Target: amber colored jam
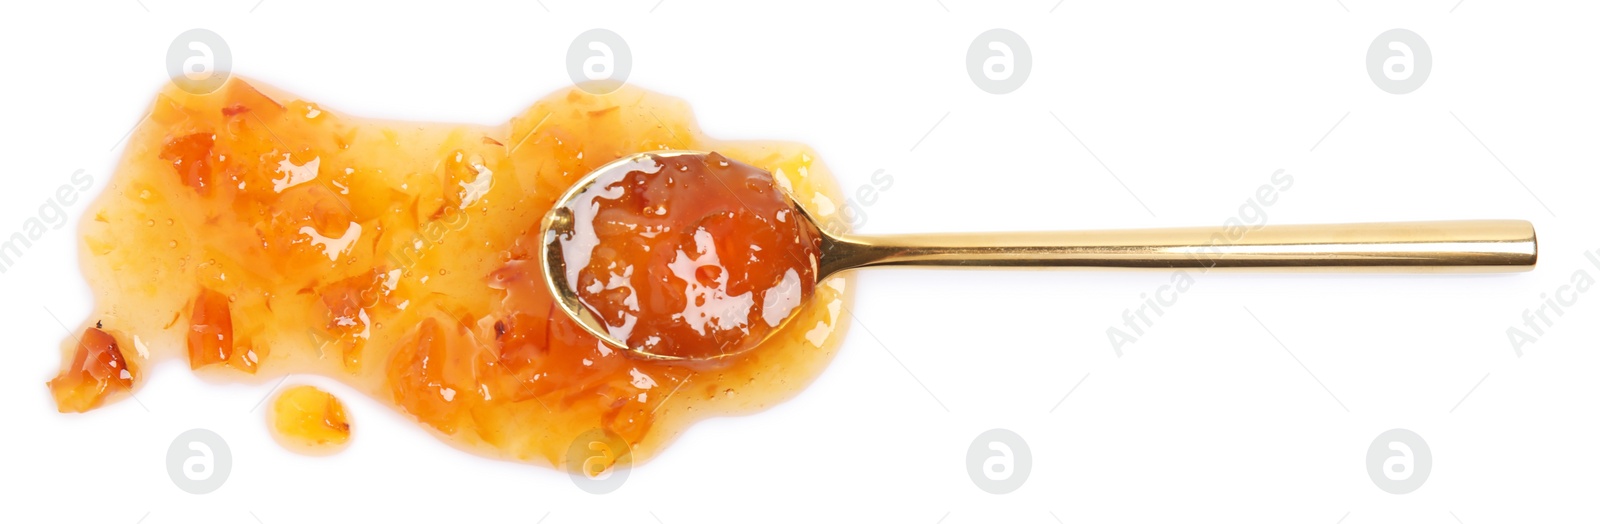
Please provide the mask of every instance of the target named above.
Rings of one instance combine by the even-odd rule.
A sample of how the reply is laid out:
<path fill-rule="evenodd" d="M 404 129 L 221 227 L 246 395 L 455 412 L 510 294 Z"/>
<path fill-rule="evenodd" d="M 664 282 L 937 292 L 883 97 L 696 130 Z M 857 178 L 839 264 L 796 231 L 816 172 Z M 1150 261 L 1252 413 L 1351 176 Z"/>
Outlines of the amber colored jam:
<path fill-rule="evenodd" d="M 790 397 L 818 374 L 837 348 L 846 279 L 823 281 L 761 347 L 709 367 L 640 359 L 600 344 L 554 306 L 537 264 L 541 219 L 557 197 L 584 174 L 612 160 L 641 152 L 683 148 L 716 152 L 765 172 L 822 220 L 844 199 L 805 146 L 784 143 L 715 141 L 701 134 L 680 100 L 627 87 L 603 96 L 572 88 L 539 101 L 503 126 L 401 123 L 349 117 L 235 77 L 211 94 L 193 95 L 171 87 L 158 95 L 146 120 L 135 129 L 108 187 L 91 206 L 81 226 L 82 263 L 96 300 L 94 313 L 63 347 L 62 370 L 49 384 L 61 411 L 85 411 L 139 388 L 152 361 L 182 357 L 199 374 L 265 383 L 288 373 L 311 373 L 335 378 L 409 415 L 447 442 L 494 457 L 560 466 L 576 437 L 596 430 L 631 445 L 634 461 L 645 460 L 695 419 L 750 412 Z M 696 279 L 769 288 L 784 275 L 758 263 L 718 275 L 697 273 Z M 708 224 L 736 235 L 764 235 L 750 221 Z"/>
<path fill-rule="evenodd" d="M 342 402 L 331 394 L 313 386 L 300 385 L 287 388 L 277 395 L 269 412 L 269 424 L 276 438 L 289 449 L 308 454 L 326 454 L 340 451 L 348 441 L 351 433 L 351 427 Z"/>
<path fill-rule="evenodd" d="M 602 320 L 612 336 L 648 354 L 701 359 L 733 354 L 749 349 L 780 325 L 813 294 L 821 236 L 815 226 L 797 212 L 768 172 L 712 152 L 708 155 L 650 156 L 630 164 L 624 175 L 595 182 L 573 200 L 575 228 L 561 240 L 570 278 L 568 283 L 582 302 Z"/>
<path fill-rule="evenodd" d="M 97 326 L 85 329 L 72 346 L 70 360 L 56 377 L 48 383 L 60 411 L 65 412 L 82 412 L 99 406 L 108 394 L 132 389 L 134 375 L 114 336 Z"/>

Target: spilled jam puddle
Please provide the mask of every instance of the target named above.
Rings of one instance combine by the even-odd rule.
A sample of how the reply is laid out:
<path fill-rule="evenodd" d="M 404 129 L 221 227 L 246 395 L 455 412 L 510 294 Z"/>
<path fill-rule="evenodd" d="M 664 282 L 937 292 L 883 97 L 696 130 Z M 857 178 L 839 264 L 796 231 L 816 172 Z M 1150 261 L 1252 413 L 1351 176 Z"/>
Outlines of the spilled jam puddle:
<path fill-rule="evenodd" d="M 718 141 L 700 134 L 685 102 L 628 86 L 604 96 L 573 89 L 547 97 L 502 126 L 400 123 L 348 117 L 236 77 L 209 95 L 193 95 L 172 87 L 158 95 L 147 120 L 134 131 L 115 174 L 82 221 L 81 264 L 95 295 L 95 311 L 63 346 L 62 372 L 48 384 L 62 412 L 90 411 L 140 388 L 155 361 L 178 357 L 208 377 L 264 383 L 288 373 L 329 376 L 402 411 L 454 446 L 493 457 L 561 467 L 576 439 L 595 432 L 630 446 L 633 463 L 650 458 L 695 419 L 755 411 L 795 395 L 829 363 L 840 339 L 847 278 L 827 279 L 776 334 L 754 350 L 726 361 L 688 365 L 638 359 L 601 345 L 553 305 L 537 264 L 540 220 L 556 198 L 581 176 L 612 160 L 639 152 L 672 149 L 711 150 L 768 172 L 820 221 L 830 217 L 843 196 L 807 147 L 791 143 Z M 349 423 L 329 422 L 326 399 L 295 389 L 273 403 L 305 424 L 273 423 L 285 443 L 349 435 Z"/>

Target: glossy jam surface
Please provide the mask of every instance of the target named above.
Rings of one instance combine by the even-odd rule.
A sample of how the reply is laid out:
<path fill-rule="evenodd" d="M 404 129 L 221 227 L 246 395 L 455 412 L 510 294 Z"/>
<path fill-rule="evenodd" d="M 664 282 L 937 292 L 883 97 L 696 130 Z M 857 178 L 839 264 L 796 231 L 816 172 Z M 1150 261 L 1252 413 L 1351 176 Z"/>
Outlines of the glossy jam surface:
<path fill-rule="evenodd" d="M 61 412 L 84 412 L 99 406 L 107 395 L 131 390 L 134 374 L 113 335 L 96 326 L 84 329 L 73 345 L 70 360 L 55 378 L 47 383 Z"/>
<path fill-rule="evenodd" d="M 139 388 L 152 361 L 182 358 L 199 374 L 266 384 L 286 373 L 310 373 L 332 377 L 409 415 L 449 444 L 495 457 L 561 466 L 579 436 L 596 432 L 630 445 L 634 461 L 645 460 L 691 422 L 709 416 L 751 412 L 791 397 L 831 360 L 842 326 L 846 279 L 823 281 L 761 347 L 708 368 L 639 359 L 602 345 L 556 308 L 541 278 L 539 223 L 554 201 L 583 175 L 606 163 L 635 153 L 673 149 L 711 150 L 767 172 L 805 208 L 830 210 L 843 199 L 812 152 L 798 144 L 716 141 L 701 134 L 680 100 L 627 87 L 603 96 L 572 89 L 546 97 L 502 126 L 400 123 L 350 117 L 236 77 L 211 94 L 193 95 L 171 87 L 157 96 L 149 115 L 129 137 L 122 162 L 82 223 L 80 247 L 85 274 L 96 296 L 95 312 L 63 346 L 62 370 L 49 385 L 62 411 L 86 411 Z M 773 281 L 771 272 L 750 271 L 763 287 Z M 731 222 L 729 234 L 759 235 Z"/>
<path fill-rule="evenodd" d="M 697 359 L 713 358 L 749 350 L 784 323 L 811 296 L 815 285 L 820 237 L 816 227 L 798 213 L 768 172 L 712 152 L 708 155 L 649 156 L 630 162 L 614 176 L 596 182 L 573 199 L 574 227 L 559 240 L 568 272 L 566 283 L 604 324 L 612 336 L 648 354 Z"/>
<path fill-rule="evenodd" d="M 342 402 L 335 396 L 314 386 L 300 385 L 286 388 L 275 396 L 269 415 L 269 424 L 276 439 L 288 448 L 301 453 L 316 455 L 333 453 L 342 449 L 351 436 L 351 426 Z"/>

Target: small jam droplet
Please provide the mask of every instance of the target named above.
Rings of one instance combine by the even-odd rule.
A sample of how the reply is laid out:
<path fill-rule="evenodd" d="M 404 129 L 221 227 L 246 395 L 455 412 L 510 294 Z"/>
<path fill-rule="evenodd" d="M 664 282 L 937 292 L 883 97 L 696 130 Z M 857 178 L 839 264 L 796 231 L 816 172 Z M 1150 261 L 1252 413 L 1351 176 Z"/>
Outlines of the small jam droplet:
<path fill-rule="evenodd" d="M 269 413 L 269 424 L 280 443 L 290 450 L 309 455 L 322 455 L 335 453 L 343 449 L 349 440 L 351 428 L 342 403 L 337 397 L 314 386 L 301 385 L 285 389 L 277 396 Z"/>

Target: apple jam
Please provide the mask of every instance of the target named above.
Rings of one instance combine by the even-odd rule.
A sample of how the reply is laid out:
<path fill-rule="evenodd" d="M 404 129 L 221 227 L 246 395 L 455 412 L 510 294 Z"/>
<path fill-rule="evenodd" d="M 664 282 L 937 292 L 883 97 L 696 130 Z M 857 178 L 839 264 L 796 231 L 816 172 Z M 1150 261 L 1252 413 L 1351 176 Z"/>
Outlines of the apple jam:
<path fill-rule="evenodd" d="M 821 236 L 815 225 L 797 211 L 768 172 L 713 152 L 707 155 L 648 156 L 626 162 L 616 176 L 606 176 L 576 195 L 571 205 L 573 229 L 559 238 L 566 269 L 565 282 L 614 338 L 645 354 L 703 360 L 745 352 L 782 324 L 811 296 L 815 285 Z"/>
<path fill-rule="evenodd" d="M 683 101 L 629 87 L 601 96 L 575 88 L 555 93 L 500 126 L 404 123 L 351 117 L 235 77 L 215 92 L 199 96 L 171 87 L 158 94 L 147 118 L 133 131 L 116 171 L 81 223 L 82 268 L 96 298 L 93 314 L 63 346 L 62 371 L 48 384 L 62 412 L 91 410 L 139 388 L 154 361 L 184 358 L 195 373 L 262 384 L 294 372 L 330 376 L 407 414 L 449 444 L 493 457 L 560 466 L 575 438 L 596 430 L 630 445 L 634 462 L 647 459 L 696 419 L 755 411 L 794 395 L 830 361 L 842 332 L 846 279 L 837 277 L 803 290 L 809 301 L 774 294 L 793 268 L 803 289 L 810 280 L 795 260 L 728 245 L 721 269 L 711 270 L 694 232 L 704 230 L 806 258 L 805 238 L 777 237 L 760 222 L 781 220 L 775 215 L 723 218 L 708 204 L 652 195 L 649 204 L 702 212 L 702 228 L 677 231 L 670 245 L 692 257 L 691 281 L 731 297 L 751 292 L 749 314 L 711 319 L 761 328 L 764 313 L 790 308 L 792 318 L 753 350 L 708 366 L 642 359 L 602 345 L 557 308 L 541 278 L 539 222 L 558 196 L 589 171 L 625 155 L 671 149 L 719 151 L 736 175 L 759 169 L 822 220 L 843 200 L 826 170 L 806 147 L 790 143 L 717 141 L 700 133 Z M 697 343 L 706 337 L 685 324 L 654 326 L 653 331 Z M 690 300 L 634 282 L 635 290 L 665 301 Z"/>

